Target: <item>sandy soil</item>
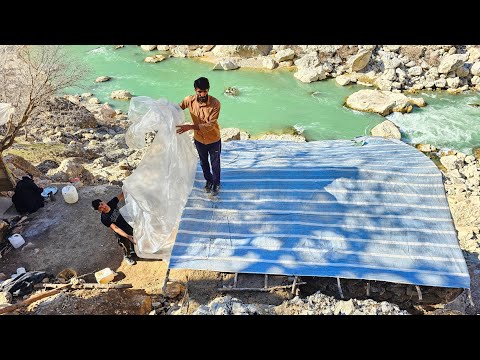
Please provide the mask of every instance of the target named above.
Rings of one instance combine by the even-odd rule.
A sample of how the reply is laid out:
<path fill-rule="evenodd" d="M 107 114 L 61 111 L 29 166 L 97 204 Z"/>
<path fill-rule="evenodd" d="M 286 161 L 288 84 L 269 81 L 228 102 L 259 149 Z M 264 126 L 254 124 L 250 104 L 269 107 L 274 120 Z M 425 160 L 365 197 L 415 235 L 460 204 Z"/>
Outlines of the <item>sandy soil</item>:
<path fill-rule="evenodd" d="M 44 271 L 54 276 L 66 268 L 74 269 L 78 275 L 91 274 L 84 277 L 86 282 L 96 282 L 93 273 L 107 267 L 118 273 L 114 280 L 118 283 L 128 283 L 133 285 L 133 289 L 117 290 L 77 290 L 68 292 L 67 295 L 58 295 L 48 301 L 41 301 L 43 306 L 30 306 L 22 313 L 49 314 L 143 314 L 150 312 L 152 302 L 164 301 L 162 293 L 167 267 L 166 262 L 160 260 L 138 259 L 136 265 L 130 266 L 123 262 L 123 254 L 112 231 L 100 223 L 100 214 L 91 208 L 91 201 L 97 197 L 109 201 L 121 191 L 120 187 L 110 186 L 83 187 L 79 189 L 79 201 L 74 204 L 67 204 L 62 198 L 59 187 L 55 202 L 47 202 L 45 207 L 33 214 L 24 223 L 22 234 L 26 241 L 25 245 L 19 249 L 11 249 L 0 261 L 0 267 L 7 276 L 15 272 L 18 267 L 24 267 L 28 270 Z M 217 289 L 232 284 L 234 275 L 208 271 L 172 270 L 169 279 L 187 283 L 189 300 L 184 312 L 191 313 L 201 304 L 205 304 L 221 294 Z M 254 293 L 236 294 L 237 297 L 247 302 L 278 304 L 291 296 L 288 291 L 281 290 L 271 293 Z M 239 275 L 238 287 L 262 287 L 264 279 L 263 275 Z M 292 282 L 285 276 L 270 277 L 269 285 L 284 285 Z M 4 217 L 17 215 L 14 208 L 10 208 Z M 179 299 L 170 299 L 174 302 Z"/>

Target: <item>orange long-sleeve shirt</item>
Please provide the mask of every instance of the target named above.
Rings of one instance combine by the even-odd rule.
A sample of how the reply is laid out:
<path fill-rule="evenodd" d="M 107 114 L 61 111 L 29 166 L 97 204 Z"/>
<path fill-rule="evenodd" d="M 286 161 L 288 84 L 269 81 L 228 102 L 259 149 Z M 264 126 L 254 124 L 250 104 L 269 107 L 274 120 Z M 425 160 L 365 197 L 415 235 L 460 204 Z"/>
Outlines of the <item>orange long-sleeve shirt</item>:
<path fill-rule="evenodd" d="M 183 109 L 189 109 L 193 123 L 199 127 L 199 130 L 194 130 L 194 138 L 198 141 L 204 144 L 208 144 L 213 143 L 221 139 L 220 130 L 218 119 L 220 111 L 220 101 L 214 97 L 209 95 L 206 103 L 201 103 L 197 101 L 197 95 L 192 95 L 184 98 L 182 102 L 178 105 Z"/>

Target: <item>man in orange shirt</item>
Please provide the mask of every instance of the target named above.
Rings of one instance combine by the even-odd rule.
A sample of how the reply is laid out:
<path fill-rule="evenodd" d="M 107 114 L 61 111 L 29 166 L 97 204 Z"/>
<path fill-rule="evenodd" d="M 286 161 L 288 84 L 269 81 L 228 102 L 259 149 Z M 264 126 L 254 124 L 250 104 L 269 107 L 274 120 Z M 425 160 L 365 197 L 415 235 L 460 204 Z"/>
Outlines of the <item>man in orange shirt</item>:
<path fill-rule="evenodd" d="M 220 185 L 220 165 L 221 143 L 220 128 L 218 123 L 218 119 L 220 111 L 220 101 L 208 94 L 210 86 L 208 79 L 204 77 L 200 77 L 194 81 L 194 87 L 196 95 L 186 96 L 179 105 L 183 109 L 188 108 L 194 125 L 189 124 L 177 125 L 177 133 L 180 134 L 190 130 L 194 130 L 194 141 L 200 160 L 200 162 L 206 182 L 205 189 L 207 193 L 211 192 L 214 197 L 218 194 Z M 208 157 L 210 155 L 210 164 Z"/>

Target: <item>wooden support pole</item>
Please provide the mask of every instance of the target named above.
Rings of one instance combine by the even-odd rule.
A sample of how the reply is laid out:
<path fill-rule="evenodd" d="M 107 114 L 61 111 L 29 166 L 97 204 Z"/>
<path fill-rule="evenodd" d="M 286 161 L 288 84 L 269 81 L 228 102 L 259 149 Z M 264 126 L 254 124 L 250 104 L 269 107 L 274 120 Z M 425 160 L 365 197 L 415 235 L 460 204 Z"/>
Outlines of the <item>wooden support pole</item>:
<path fill-rule="evenodd" d="M 61 292 L 66 288 L 72 285 L 68 284 L 62 284 L 63 287 L 61 287 L 38 294 L 32 296 L 27 299 L 26 300 L 16 304 L 5 307 L 0 309 L 0 315 L 3 314 L 8 313 L 29 305 L 30 304 L 41 299 L 55 295 Z"/>
<path fill-rule="evenodd" d="M 295 291 L 297 284 L 298 277 L 296 276 L 295 275 L 294 280 L 292 285 L 291 294 L 294 295 L 295 295 Z"/>
<path fill-rule="evenodd" d="M 268 288 L 268 276 L 269 275 L 265 274 L 264 283 L 264 288 Z"/>
<path fill-rule="evenodd" d="M 340 281 L 340 279 L 341 278 L 337 277 L 337 285 L 339 292 L 341 300 L 342 299 L 344 299 L 344 297 Z"/>
<path fill-rule="evenodd" d="M 420 301 L 424 300 L 423 299 L 421 290 L 419 286 L 417 285 L 415 285 L 415 289 L 416 288 L 419 300 Z"/>
<path fill-rule="evenodd" d="M 293 283 L 292 285 L 276 286 L 275 286 L 268 288 L 218 288 L 217 291 L 224 292 L 245 291 L 270 292 L 268 291 L 280 289 L 285 289 L 289 288 L 293 286 Z M 297 282 L 296 286 L 302 285 L 307 283 L 305 282 Z"/>
<path fill-rule="evenodd" d="M 162 293 L 164 294 L 166 293 L 167 285 L 169 278 L 170 270 L 168 267 L 165 277 L 164 284 L 162 288 Z"/>
<path fill-rule="evenodd" d="M 370 296 L 370 283 L 371 282 L 367 281 L 366 290 L 366 296 Z"/>
<path fill-rule="evenodd" d="M 233 287 L 236 288 L 238 279 L 238 273 L 235 273 L 234 280 L 234 282 Z"/>
<path fill-rule="evenodd" d="M 469 302 L 472 307 L 475 307 L 475 305 L 473 301 L 471 290 L 472 289 L 468 289 L 468 296 Z"/>
<path fill-rule="evenodd" d="M 108 284 L 86 283 L 80 283 L 78 284 L 71 285 L 72 290 L 73 289 L 93 289 L 97 288 L 106 289 L 120 289 L 131 288 L 134 286 L 131 284 Z M 35 288 L 39 287 L 50 288 L 59 288 L 63 286 L 65 284 L 53 284 L 48 283 L 44 284 L 37 284 L 34 286 Z"/>

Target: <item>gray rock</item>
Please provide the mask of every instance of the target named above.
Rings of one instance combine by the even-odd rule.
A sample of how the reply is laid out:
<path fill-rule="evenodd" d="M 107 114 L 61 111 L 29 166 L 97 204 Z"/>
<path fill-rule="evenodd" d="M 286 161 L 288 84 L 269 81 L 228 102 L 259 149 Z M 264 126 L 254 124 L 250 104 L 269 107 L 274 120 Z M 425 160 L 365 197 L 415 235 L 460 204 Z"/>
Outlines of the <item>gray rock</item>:
<path fill-rule="evenodd" d="M 221 131 L 221 138 L 222 142 L 226 142 L 234 140 L 240 140 L 240 129 L 236 128 L 222 128 Z"/>
<path fill-rule="evenodd" d="M 212 70 L 234 70 L 239 68 L 239 67 L 235 61 L 231 59 L 225 59 L 227 60 L 222 60 L 215 64 Z"/>
<path fill-rule="evenodd" d="M 385 121 L 381 123 L 374 127 L 371 131 L 371 135 L 373 136 L 377 136 L 386 138 L 401 139 L 401 134 L 398 127 L 392 122 L 389 120 L 385 120 Z"/>
<path fill-rule="evenodd" d="M 442 156 L 440 159 L 441 164 L 448 170 L 452 170 L 457 169 L 463 166 L 463 160 L 457 158 L 457 156 L 453 155 L 450 155 L 446 156 Z"/>
<path fill-rule="evenodd" d="M 480 76 L 480 61 L 479 61 L 477 62 L 476 62 L 471 66 L 470 71 L 474 76 Z"/>
<path fill-rule="evenodd" d="M 393 112 L 410 112 L 412 108 L 412 102 L 413 98 L 410 98 L 400 93 L 395 93 L 387 91 L 373 90 L 361 90 L 356 92 L 348 97 L 345 104 L 346 106 L 355 110 L 378 113 L 381 115 L 385 116 Z"/>
<path fill-rule="evenodd" d="M 272 70 L 273 69 L 278 65 L 274 59 L 267 57 L 265 57 L 262 62 L 262 64 L 264 68 Z"/>
<path fill-rule="evenodd" d="M 147 51 L 152 51 L 156 49 L 157 47 L 157 45 L 141 45 L 142 50 Z"/>
<path fill-rule="evenodd" d="M 423 70 L 421 66 L 414 66 L 410 68 L 409 67 L 408 71 L 407 71 L 410 76 L 420 76 L 422 74 Z"/>
<path fill-rule="evenodd" d="M 350 71 L 359 71 L 366 67 L 370 59 L 372 54 L 372 50 L 368 50 L 362 49 L 363 50 L 359 50 L 357 54 L 349 58 L 347 62 L 347 66 L 349 67 Z"/>
<path fill-rule="evenodd" d="M 293 60 L 295 53 L 293 49 L 284 49 L 286 50 L 281 50 L 276 53 L 275 56 L 275 60 L 278 62 L 280 62 L 289 60 Z"/>
<path fill-rule="evenodd" d="M 117 91 L 113 91 L 110 96 L 111 96 L 112 99 L 125 100 L 130 100 L 133 96 L 131 93 L 126 90 L 115 90 Z"/>
<path fill-rule="evenodd" d="M 447 74 L 452 71 L 454 71 L 460 67 L 465 63 L 468 58 L 468 54 L 456 54 L 452 55 L 447 55 L 443 57 L 438 68 L 439 73 Z"/>
<path fill-rule="evenodd" d="M 325 72 L 324 71 L 322 67 L 318 67 L 316 68 L 305 68 L 301 69 L 294 74 L 294 77 L 303 82 L 307 83 L 319 80 L 322 80 L 326 78 Z"/>
<path fill-rule="evenodd" d="M 272 45 L 217 45 L 212 49 L 212 54 L 217 57 L 226 57 L 230 56 L 247 57 L 264 56 L 268 55 L 271 49 L 272 49 Z"/>
<path fill-rule="evenodd" d="M 319 65 L 320 64 L 320 60 L 317 53 L 315 52 L 311 52 L 294 61 L 294 63 L 299 69 L 302 68 L 313 68 Z"/>
<path fill-rule="evenodd" d="M 97 77 L 95 81 L 95 82 L 100 83 L 100 82 L 104 82 L 108 81 L 112 79 L 110 76 L 99 76 L 101 77 Z"/>

